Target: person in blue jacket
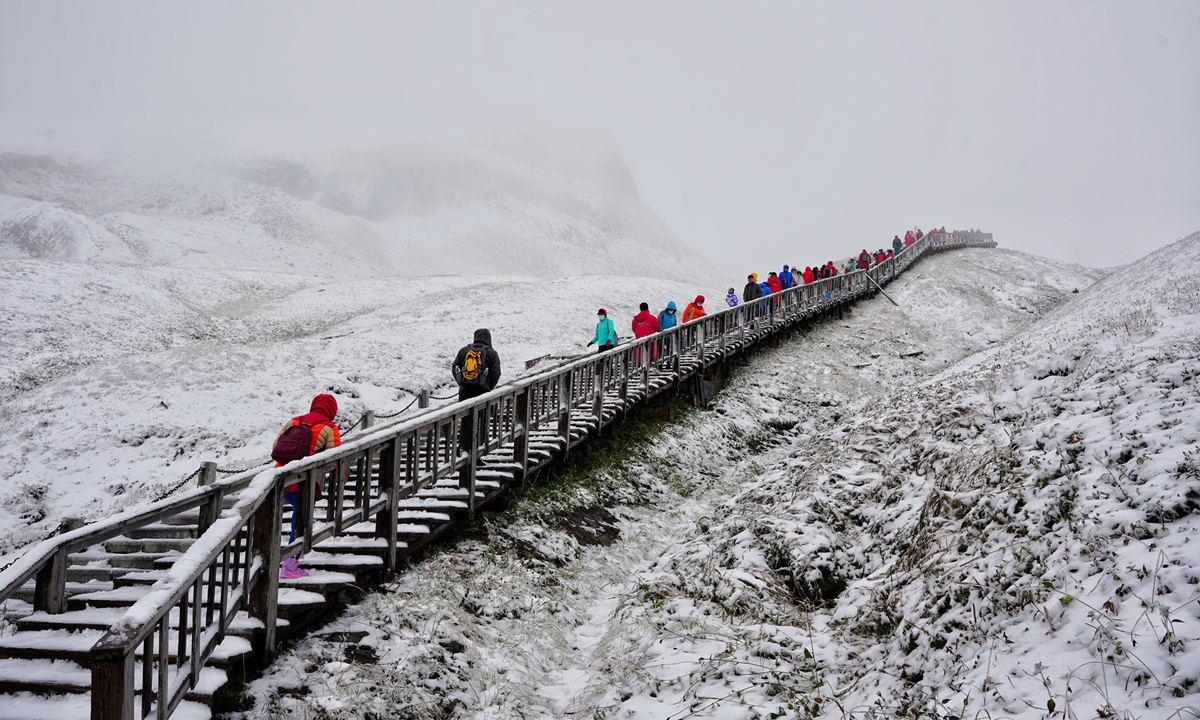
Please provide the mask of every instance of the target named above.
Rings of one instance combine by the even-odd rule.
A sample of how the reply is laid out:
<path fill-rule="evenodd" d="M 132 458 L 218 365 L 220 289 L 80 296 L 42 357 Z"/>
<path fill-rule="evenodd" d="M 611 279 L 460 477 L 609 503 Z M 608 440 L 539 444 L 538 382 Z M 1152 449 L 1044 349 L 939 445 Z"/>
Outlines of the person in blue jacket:
<path fill-rule="evenodd" d="M 783 265 L 782 271 L 779 276 L 784 290 L 790 289 L 794 284 L 794 277 L 788 264 Z"/>
<path fill-rule="evenodd" d="M 677 307 L 673 300 L 667 303 L 665 309 L 658 315 L 658 319 L 660 331 L 669 329 L 676 326 L 678 322 L 677 315 Z"/>
<path fill-rule="evenodd" d="M 593 344 L 597 345 L 601 353 L 616 347 L 618 341 L 612 320 L 609 318 L 605 309 L 601 308 L 597 313 L 598 319 L 597 327 L 594 337 L 588 344 L 589 348 Z"/>
<path fill-rule="evenodd" d="M 679 321 L 676 303 L 673 301 L 669 301 L 664 309 L 658 316 L 659 325 L 660 331 L 665 331 L 677 326 Z M 660 347 L 655 358 L 661 358 L 665 360 L 673 351 L 673 336 L 666 336 L 660 342 Z"/>

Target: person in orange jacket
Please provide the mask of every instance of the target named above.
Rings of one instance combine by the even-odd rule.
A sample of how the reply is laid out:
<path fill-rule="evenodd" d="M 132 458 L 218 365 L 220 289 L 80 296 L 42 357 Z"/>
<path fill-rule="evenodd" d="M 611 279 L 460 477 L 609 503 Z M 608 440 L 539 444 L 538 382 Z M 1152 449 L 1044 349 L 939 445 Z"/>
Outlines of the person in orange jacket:
<path fill-rule="evenodd" d="M 703 295 L 698 295 L 693 302 L 686 306 L 682 319 L 684 323 L 704 317 L 706 313 L 704 309 L 704 305 L 705 299 Z"/>

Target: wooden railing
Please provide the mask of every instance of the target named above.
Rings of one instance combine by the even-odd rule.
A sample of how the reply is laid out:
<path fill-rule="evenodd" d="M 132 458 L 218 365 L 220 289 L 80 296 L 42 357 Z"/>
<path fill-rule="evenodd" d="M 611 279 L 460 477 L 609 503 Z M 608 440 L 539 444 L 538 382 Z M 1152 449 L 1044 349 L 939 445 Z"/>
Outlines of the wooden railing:
<path fill-rule="evenodd" d="M 397 509 L 399 501 L 456 474 L 458 489 L 446 491 L 473 517 L 484 494 L 477 489 L 476 464 L 480 457 L 511 446 L 514 477 L 522 480 L 530 470 L 529 447 L 531 432 L 552 429 L 562 459 L 583 438 L 571 432 L 573 421 L 596 431 L 616 419 L 612 407 L 624 409 L 651 395 L 652 367 L 665 368 L 675 385 L 703 373 L 704 369 L 783 327 L 876 290 L 928 253 L 963 247 L 994 247 L 990 233 L 934 233 L 873 268 L 803 285 L 748 303 L 711 313 L 702 319 L 525 378 L 474 399 L 425 412 L 421 416 L 366 430 L 336 448 L 281 467 L 260 468 L 42 543 L 0 576 L 0 601 L 36 576 L 38 609 L 61 613 L 66 554 L 172 515 L 200 507 L 201 531 L 196 541 L 91 649 L 93 720 L 166 719 L 198 681 L 201 669 L 229 630 L 235 613 L 244 610 L 263 624 L 259 660 L 270 661 L 276 649 L 280 563 L 357 524 L 374 519 L 376 536 L 386 543 L 385 568 L 394 571 L 397 561 Z M 290 543 L 281 543 L 284 486 L 299 483 L 308 521 L 302 535 Z M 323 517 L 317 518 L 316 487 L 320 481 L 329 490 Z M 238 491 L 236 504 L 221 512 L 223 497 Z M 137 687 L 143 692 L 135 714 Z"/>

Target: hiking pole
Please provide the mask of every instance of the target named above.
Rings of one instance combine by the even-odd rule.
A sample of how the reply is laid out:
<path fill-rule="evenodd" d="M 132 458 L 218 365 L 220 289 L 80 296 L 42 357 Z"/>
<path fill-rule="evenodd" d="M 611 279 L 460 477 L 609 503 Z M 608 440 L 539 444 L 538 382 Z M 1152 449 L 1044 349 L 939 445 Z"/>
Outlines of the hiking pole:
<path fill-rule="evenodd" d="M 898 303 L 888 295 L 878 283 L 871 277 L 870 273 L 867 273 L 866 276 L 871 283 L 875 285 L 878 290 L 894 305 L 897 307 L 899 307 Z"/>

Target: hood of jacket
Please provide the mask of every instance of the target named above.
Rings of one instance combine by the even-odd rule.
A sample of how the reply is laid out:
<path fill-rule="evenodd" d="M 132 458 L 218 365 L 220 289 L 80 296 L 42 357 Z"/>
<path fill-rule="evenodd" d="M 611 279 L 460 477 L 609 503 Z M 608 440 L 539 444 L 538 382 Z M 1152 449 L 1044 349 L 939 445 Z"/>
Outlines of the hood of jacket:
<path fill-rule="evenodd" d="M 678 310 L 675 302 L 673 301 L 669 301 L 666 306 L 666 309 L 674 310 Z"/>
<path fill-rule="evenodd" d="M 310 406 L 310 410 L 308 414 L 304 415 L 301 419 L 305 424 L 312 425 L 322 422 L 327 423 L 331 423 L 337 415 L 338 408 L 338 404 L 335 397 L 329 394 L 319 394 L 313 400 Z"/>
<path fill-rule="evenodd" d="M 488 347 L 492 347 L 492 338 L 489 330 L 485 328 L 475 330 L 473 342 L 475 343 L 487 345 Z"/>
<path fill-rule="evenodd" d="M 703 304 L 705 301 L 705 297 L 702 295 L 697 295 L 694 301 L 693 300 L 693 304 Z"/>

